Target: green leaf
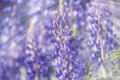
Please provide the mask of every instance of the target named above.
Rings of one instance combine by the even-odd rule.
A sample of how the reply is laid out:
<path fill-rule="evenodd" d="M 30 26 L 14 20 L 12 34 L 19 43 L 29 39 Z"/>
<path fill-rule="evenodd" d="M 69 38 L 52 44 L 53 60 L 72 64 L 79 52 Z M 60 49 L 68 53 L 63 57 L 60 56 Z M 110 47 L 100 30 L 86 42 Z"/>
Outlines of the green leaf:
<path fill-rule="evenodd" d="M 107 53 L 105 53 L 109 55 L 109 58 L 105 60 L 101 66 L 99 66 L 97 71 L 92 70 L 96 67 L 96 65 L 97 63 L 92 64 L 89 68 L 89 72 L 91 76 L 88 80 L 90 79 L 91 80 L 120 80 L 120 75 L 119 77 L 120 73 L 120 66 L 119 68 L 120 64 L 120 49 L 116 50 L 114 50 Z M 87 78 L 85 79 L 87 80 Z"/>
<path fill-rule="evenodd" d="M 91 80 L 89 75 L 87 76 L 86 76 L 84 80 Z"/>
<path fill-rule="evenodd" d="M 120 50 L 115 50 L 111 51 L 107 53 L 105 53 L 109 55 L 109 58 L 105 61 L 108 62 L 112 62 L 118 60 L 120 60 Z"/>

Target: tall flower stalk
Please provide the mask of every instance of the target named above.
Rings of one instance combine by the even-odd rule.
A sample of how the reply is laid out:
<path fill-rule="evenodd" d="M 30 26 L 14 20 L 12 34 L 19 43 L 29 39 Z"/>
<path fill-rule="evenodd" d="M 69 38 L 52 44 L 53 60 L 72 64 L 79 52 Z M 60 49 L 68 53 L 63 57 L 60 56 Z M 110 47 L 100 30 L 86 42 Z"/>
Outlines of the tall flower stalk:
<path fill-rule="evenodd" d="M 112 14 L 112 13 L 109 9 L 109 1 L 107 2 L 105 2 L 101 0 L 90 0 L 90 1 L 87 5 L 87 9 L 86 13 L 87 29 L 90 34 L 89 45 L 91 47 L 90 52 L 91 50 L 91 60 L 97 62 L 98 64 L 96 65 L 97 71 L 101 69 L 102 69 L 102 72 L 103 78 L 106 78 L 106 72 L 107 72 L 105 68 L 107 68 L 104 66 L 106 59 L 107 61 L 108 56 L 107 52 L 108 52 L 117 48 L 118 47 L 118 43 L 117 43 L 115 35 L 114 35 L 112 27 L 115 26 L 113 21 L 111 19 L 114 14 Z M 100 64 L 103 63 L 102 65 Z M 96 74 L 91 74 L 94 75 Z M 102 79 L 101 77 L 100 79 Z"/>
<path fill-rule="evenodd" d="M 73 33 L 72 29 L 72 25 L 71 20 L 72 20 L 67 14 L 67 12 L 63 5 L 62 8 L 62 9 L 58 9 L 53 18 L 53 33 L 54 43 L 53 41 L 54 45 L 55 51 L 53 55 L 55 58 L 55 64 L 54 64 L 56 67 L 56 77 L 60 78 L 58 79 L 61 80 L 65 80 L 80 79 L 84 79 L 84 75 L 86 74 L 85 67 L 86 69 L 86 65 L 84 59 L 84 57 L 83 59 L 81 54 L 80 56 L 80 53 L 78 49 L 79 49 L 78 45 L 77 45 L 78 43 L 74 36 L 72 35 Z M 61 8 L 61 6 L 59 7 Z"/>
<path fill-rule="evenodd" d="M 106 11 L 107 4 L 96 0 L 92 0 L 94 1 L 91 1 L 88 5 L 87 16 L 88 27 L 87 28 L 90 33 L 91 38 L 90 39 L 90 46 L 93 46 L 92 51 L 92 56 L 93 58 L 98 57 L 100 57 L 103 62 L 105 58 L 106 53 L 105 55 L 106 52 L 115 48 L 116 48 L 117 44 L 115 40 L 113 39 L 114 35 L 113 37 L 113 32 L 111 28 L 109 28 L 113 26 L 113 24 L 112 20 L 109 19 L 109 17 L 110 17 L 112 13 L 107 10 Z M 106 45 L 107 45 L 111 46 L 107 49 Z M 109 43 L 107 42 L 112 41 Z M 99 53 L 101 54 L 98 54 Z"/>

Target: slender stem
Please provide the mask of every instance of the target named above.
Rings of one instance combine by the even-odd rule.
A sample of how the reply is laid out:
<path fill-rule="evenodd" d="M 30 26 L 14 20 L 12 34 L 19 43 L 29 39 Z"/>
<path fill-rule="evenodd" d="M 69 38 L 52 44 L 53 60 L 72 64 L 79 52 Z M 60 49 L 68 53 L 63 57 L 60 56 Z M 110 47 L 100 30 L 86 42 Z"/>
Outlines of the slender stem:
<path fill-rule="evenodd" d="M 38 79 L 39 80 L 41 80 L 39 71 L 40 67 L 38 65 L 36 60 L 36 65 L 35 63 L 36 69 L 36 75 Z"/>
<path fill-rule="evenodd" d="M 98 33 L 100 40 L 100 45 L 101 57 L 101 58 L 104 63 L 105 57 L 105 56 L 103 44 L 103 36 L 101 32 L 99 33 Z M 97 17 L 98 21 L 98 25 L 100 29 L 100 31 L 102 31 L 102 27 L 101 23 L 100 12 L 99 13 L 100 7 L 99 2 L 96 0 L 97 2 L 96 1 L 98 8 L 98 14 L 97 12 L 98 16 Z M 106 70 L 103 64 L 102 66 L 102 70 L 103 78 L 106 78 Z M 99 31 L 98 30 L 98 32 L 99 32 Z"/>
<path fill-rule="evenodd" d="M 104 54 L 103 43 L 103 39 L 101 34 L 100 37 L 100 44 L 101 54 L 101 58 L 103 62 L 105 57 Z"/>
<path fill-rule="evenodd" d="M 69 59 L 69 55 L 66 54 L 68 53 L 64 50 L 65 48 L 64 42 L 62 42 L 63 40 L 61 39 L 64 39 L 61 34 L 61 38 L 60 42 L 61 40 L 60 44 L 61 42 L 61 47 L 64 52 L 64 57 L 67 62 L 67 68 L 68 80 L 70 80 L 70 67 L 68 66 L 70 66 L 69 62 L 70 64 Z M 63 13 L 64 7 L 64 5 L 63 0 L 59 0 L 59 9 L 61 13 Z M 61 14 L 63 18 L 64 20 L 64 15 Z M 61 24 L 60 27 L 62 26 Z"/>
<path fill-rule="evenodd" d="M 60 11 L 63 11 L 64 6 L 63 1 L 64 0 L 59 0 L 59 7 Z"/>
<path fill-rule="evenodd" d="M 105 57 L 105 55 L 103 47 L 103 37 L 102 33 L 98 33 L 99 35 L 100 41 L 100 45 L 101 57 L 102 61 L 104 61 Z M 98 10 L 98 14 L 99 16 L 97 16 L 98 22 L 98 24 L 101 30 L 102 30 L 101 21 L 100 17 L 99 12 L 100 14 L 99 10 L 100 8 L 99 3 L 100 2 L 96 1 L 96 4 L 98 8 L 97 12 Z"/>

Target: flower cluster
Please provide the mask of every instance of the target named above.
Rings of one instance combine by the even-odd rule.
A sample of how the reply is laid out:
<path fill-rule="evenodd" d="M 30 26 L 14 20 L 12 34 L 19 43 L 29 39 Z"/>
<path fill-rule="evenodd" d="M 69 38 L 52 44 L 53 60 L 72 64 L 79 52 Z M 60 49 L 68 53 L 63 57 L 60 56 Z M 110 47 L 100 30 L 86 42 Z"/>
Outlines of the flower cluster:
<path fill-rule="evenodd" d="M 73 33 L 71 20 L 67 19 L 70 17 L 66 14 L 68 12 L 66 11 L 60 12 L 60 10 L 58 10 L 55 14 L 53 18 L 53 33 L 54 43 L 53 41 L 54 45 L 55 53 L 53 55 L 54 59 L 55 57 L 55 61 L 54 65 L 56 66 L 56 77 L 57 77 L 61 80 L 67 80 L 76 79 L 74 80 L 80 79 L 84 79 L 84 77 L 83 77 L 86 73 L 85 69 L 86 67 L 86 63 L 82 55 L 80 54 L 79 47 L 77 39 L 76 40 L 74 36 L 72 36 Z"/>
<path fill-rule="evenodd" d="M 101 59 L 104 60 L 106 54 L 105 53 L 111 50 L 116 49 L 117 45 L 118 46 L 116 41 L 114 37 L 116 36 L 113 33 L 112 27 L 114 23 L 113 22 L 111 19 L 111 17 L 112 13 L 110 12 L 108 8 L 105 8 L 109 5 L 106 3 L 105 3 L 95 0 L 91 1 L 91 2 L 87 4 L 87 8 L 88 6 L 86 13 L 86 21 L 88 22 L 87 25 L 87 29 L 89 33 L 90 31 L 90 36 L 88 46 L 92 47 L 91 48 L 91 58 L 92 60 L 96 60 L 98 59 L 101 63 Z"/>

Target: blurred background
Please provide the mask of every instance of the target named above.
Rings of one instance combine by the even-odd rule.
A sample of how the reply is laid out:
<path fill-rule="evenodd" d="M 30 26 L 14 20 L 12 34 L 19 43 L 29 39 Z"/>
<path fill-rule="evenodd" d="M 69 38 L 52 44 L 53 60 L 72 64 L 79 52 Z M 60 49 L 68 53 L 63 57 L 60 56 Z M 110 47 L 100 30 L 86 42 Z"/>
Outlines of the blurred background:
<path fill-rule="evenodd" d="M 61 5 L 61 0 L 0 0 L 0 80 L 59 80 L 55 77 L 54 72 L 55 72 L 54 63 L 54 59 L 55 55 L 53 55 L 54 51 L 54 49 L 53 42 L 54 42 L 52 30 L 53 30 L 53 17 L 57 12 L 60 9 L 62 9 L 63 5 Z M 65 9 L 69 17 L 68 21 L 71 20 L 72 27 L 73 32 L 72 36 L 76 38 L 80 47 L 80 53 L 82 50 L 82 55 L 87 59 L 89 56 L 89 48 L 86 48 L 86 40 L 79 43 L 79 39 L 82 39 L 88 35 L 83 28 L 87 25 L 86 20 L 86 12 L 88 8 L 86 6 L 91 0 L 64 0 L 64 6 Z M 118 9 L 119 9 L 120 2 L 116 0 L 116 1 L 112 0 L 108 1 L 100 0 L 101 3 L 105 3 L 109 4 L 107 8 L 113 15 L 111 18 L 112 19 L 114 24 L 112 28 L 114 33 L 117 38 L 116 39 L 117 42 L 120 43 L 120 14 Z M 70 79 L 73 80 L 82 80 L 84 79 Z M 111 79 L 105 79 L 108 80 L 114 80 L 113 78 Z M 75 16 L 73 20 L 71 16 Z M 85 80 L 91 80 L 86 78 Z M 97 79 L 100 80 L 105 80 L 103 79 Z M 120 80 L 120 78 L 118 79 L 115 80 Z M 93 80 L 95 79 L 90 79 Z"/>

